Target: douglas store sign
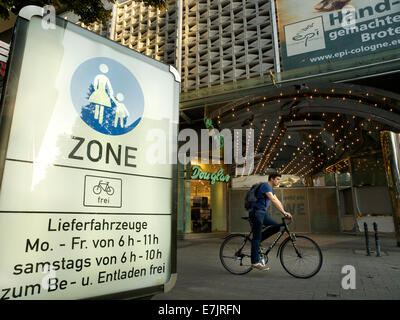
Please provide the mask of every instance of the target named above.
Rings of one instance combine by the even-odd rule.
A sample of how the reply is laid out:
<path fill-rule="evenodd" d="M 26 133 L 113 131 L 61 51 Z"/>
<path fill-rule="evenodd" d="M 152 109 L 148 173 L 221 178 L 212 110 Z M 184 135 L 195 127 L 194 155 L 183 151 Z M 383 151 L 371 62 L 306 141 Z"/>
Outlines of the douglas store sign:
<path fill-rule="evenodd" d="M 216 183 L 217 182 L 229 182 L 230 178 L 229 174 L 224 175 L 224 169 L 221 168 L 218 172 L 214 173 L 207 172 L 200 170 L 202 169 L 198 166 L 193 166 L 192 168 L 192 172 L 191 179 L 194 180 L 204 180 L 209 181 L 212 185 Z"/>

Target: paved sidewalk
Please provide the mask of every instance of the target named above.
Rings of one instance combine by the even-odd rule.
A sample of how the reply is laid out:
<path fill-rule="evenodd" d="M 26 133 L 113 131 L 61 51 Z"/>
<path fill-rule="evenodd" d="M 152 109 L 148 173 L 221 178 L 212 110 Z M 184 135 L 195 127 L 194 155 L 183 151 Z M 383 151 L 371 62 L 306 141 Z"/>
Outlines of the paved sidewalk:
<path fill-rule="evenodd" d="M 365 255 L 365 241 L 362 235 L 330 234 L 312 234 L 310 235 L 320 246 L 323 253 L 324 263 L 319 273 L 311 279 L 297 279 L 291 276 L 284 270 L 276 256 L 277 246 L 270 252 L 268 264 L 272 270 L 266 272 L 254 270 L 247 274 L 239 276 L 231 274 L 222 267 L 219 258 L 219 248 L 223 239 L 212 239 L 178 240 L 178 279 L 174 288 L 168 293 L 155 296 L 152 300 L 238 300 L 244 300 L 323 299 L 400 299 L 400 248 L 396 246 L 395 237 L 381 236 L 381 249 L 386 254 L 379 258 L 374 255 L 369 257 Z M 356 290 L 343 290 L 341 284 L 342 280 L 345 275 L 340 272 L 345 265 L 353 265 L 356 270 Z M 372 237 L 371 246 L 374 251 L 374 243 Z"/>

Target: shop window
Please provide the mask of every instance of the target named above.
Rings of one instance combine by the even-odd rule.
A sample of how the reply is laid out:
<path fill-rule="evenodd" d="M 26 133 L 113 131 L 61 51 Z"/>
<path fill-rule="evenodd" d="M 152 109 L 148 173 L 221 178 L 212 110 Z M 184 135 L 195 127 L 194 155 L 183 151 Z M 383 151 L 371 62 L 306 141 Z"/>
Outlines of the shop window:
<path fill-rule="evenodd" d="M 325 173 L 320 173 L 314 176 L 313 177 L 313 186 L 316 187 L 332 187 L 336 186 L 335 181 L 335 174 L 331 173 L 323 174 Z"/>
<path fill-rule="evenodd" d="M 382 157 L 380 153 L 372 155 L 352 159 L 352 170 L 353 186 L 359 187 L 364 186 L 387 186 L 386 175 Z"/>
<path fill-rule="evenodd" d="M 191 231 L 194 233 L 211 232 L 211 219 L 210 196 L 210 181 L 195 180 L 191 180 Z"/>
<path fill-rule="evenodd" d="M 282 175 L 280 185 L 280 187 L 285 188 L 297 187 L 301 187 L 305 186 L 306 182 L 305 179 L 297 176 L 291 175 Z"/>
<path fill-rule="evenodd" d="M 351 177 L 350 173 L 346 172 L 342 173 L 336 173 L 337 186 L 340 187 L 350 187 L 351 185 Z"/>

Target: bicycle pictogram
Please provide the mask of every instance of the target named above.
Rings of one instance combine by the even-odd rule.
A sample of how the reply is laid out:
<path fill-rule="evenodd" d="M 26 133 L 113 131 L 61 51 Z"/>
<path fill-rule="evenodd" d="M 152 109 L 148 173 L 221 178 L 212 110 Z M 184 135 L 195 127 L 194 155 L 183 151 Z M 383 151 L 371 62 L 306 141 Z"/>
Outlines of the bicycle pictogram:
<path fill-rule="evenodd" d="M 97 195 L 98 195 L 103 191 L 107 193 L 110 196 L 114 194 L 114 188 L 108 184 L 110 184 L 110 182 L 103 182 L 103 180 L 100 180 L 98 184 L 93 187 L 93 193 Z"/>

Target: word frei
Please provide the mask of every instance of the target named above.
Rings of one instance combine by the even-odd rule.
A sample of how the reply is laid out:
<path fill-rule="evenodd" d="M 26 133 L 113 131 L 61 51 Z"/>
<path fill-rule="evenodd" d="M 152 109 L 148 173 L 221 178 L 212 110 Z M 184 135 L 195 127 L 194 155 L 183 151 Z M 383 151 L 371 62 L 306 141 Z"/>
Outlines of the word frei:
<path fill-rule="evenodd" d="M 193 180 L 211 180 L 211 185 L 215 184 L 215 182 L 229 182 L 230 178 L 230 174 L 224 175 L 224 169 L 221 168 L 217 173 L 213 173 L 201 171 L 201 168 L 198 166 L 193 166 L 192 168 L 193 172 L 191 176 L 192 181 Z"/>

